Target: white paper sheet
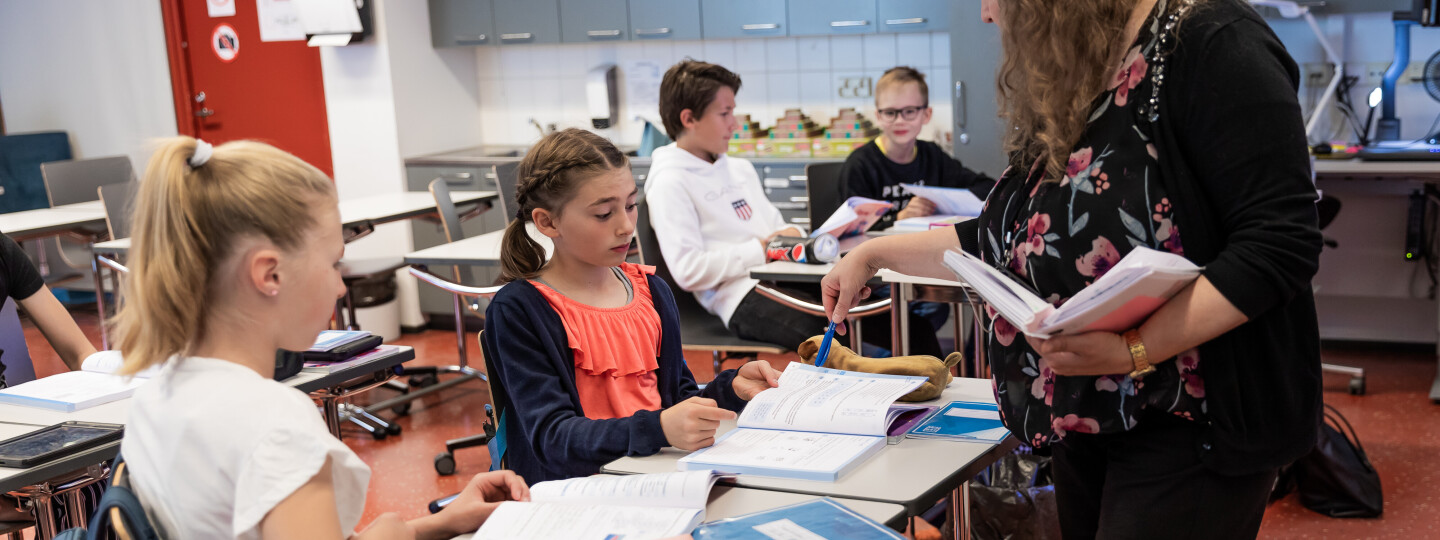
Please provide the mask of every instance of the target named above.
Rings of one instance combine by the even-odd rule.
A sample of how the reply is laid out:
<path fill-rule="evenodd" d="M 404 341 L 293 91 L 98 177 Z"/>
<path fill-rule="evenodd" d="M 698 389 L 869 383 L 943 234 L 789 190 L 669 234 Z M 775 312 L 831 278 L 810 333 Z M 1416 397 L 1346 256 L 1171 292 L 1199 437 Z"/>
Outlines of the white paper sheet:
<path fill-rule="evenodd" d="M 622 538 L 626 540 L 640 540 L 664 538 L 687 533 L 694 527 L 699 511 L 691 509 L 620 506 L 596 506 L 555 503 L 525 502 L 505 502 L 493 512 L 474 536 L 474 540 L 605 540 L 609 538 Z"/>
<path fill-rule="evenodd" d="M 691 460 L 722 470 L 742 470 L 747 467 L 759 467 L 807 472 L 825 472 L 839 470 L 876 445 L 884 445 L 884 439 L 868 436 L 736 428 L 715 445 L 682 458 L 682 462 Z"/>
<path fill-rule="evenodd" d="M 710 491 L 718 476 L 711 471 L 702 471 L 614 476 L 595 476 L 537 483 L 531 489 L 531 497 L 533 502 L 561 502 L 572 503 L 613 504 L 621 502 L 628 505 L 679 508 L 704 510 Z"/>
<path fill-rule="evenodd" d="M 967 189 L 957 188 L 949 188 L 911 184 L 901 184 L 902 187 L 913 195 L 926 199 L 934 203 L 939 214 L 963 216 L 978 216 L 983 206 L 984 202 Z"/>

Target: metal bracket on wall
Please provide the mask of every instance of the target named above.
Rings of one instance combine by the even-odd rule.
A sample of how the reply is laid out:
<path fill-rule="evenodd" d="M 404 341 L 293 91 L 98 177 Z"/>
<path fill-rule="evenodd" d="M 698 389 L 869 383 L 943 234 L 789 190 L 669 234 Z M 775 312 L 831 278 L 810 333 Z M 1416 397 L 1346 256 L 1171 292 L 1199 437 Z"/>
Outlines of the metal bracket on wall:
<path fill-rule="evenodd" d="M 954 110 L 956 130 L 956 140 L 961 144 L 969 144 L 968 126 L 968 117 L 966 103 L 966 98 L 965 85 L 963 81 L 955 81 L 954 99 L 955 101 Z"/>

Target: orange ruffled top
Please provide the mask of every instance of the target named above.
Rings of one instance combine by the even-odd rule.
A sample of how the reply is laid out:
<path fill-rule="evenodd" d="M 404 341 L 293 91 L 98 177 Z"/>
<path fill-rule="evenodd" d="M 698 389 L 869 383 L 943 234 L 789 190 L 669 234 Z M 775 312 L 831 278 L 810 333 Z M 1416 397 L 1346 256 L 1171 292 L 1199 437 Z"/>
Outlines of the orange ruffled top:
<path fill-rule="evenodd" d="M 628 417 L 641 410 L 660 410 L 661 402 L 656 373 L 660 348 L 661 321 L 654 306 L 646 276 L 654 273 L 654 267 L 623 263 L 619 268 L 632 285 L 632 300 L 625 306 L 614 308 L 601 308 L 579 303 L 538 281 L 530 281 L 561 317 L 568 343 L 573 352 L 577 392 L 586 418 L 605 419 Z"/>

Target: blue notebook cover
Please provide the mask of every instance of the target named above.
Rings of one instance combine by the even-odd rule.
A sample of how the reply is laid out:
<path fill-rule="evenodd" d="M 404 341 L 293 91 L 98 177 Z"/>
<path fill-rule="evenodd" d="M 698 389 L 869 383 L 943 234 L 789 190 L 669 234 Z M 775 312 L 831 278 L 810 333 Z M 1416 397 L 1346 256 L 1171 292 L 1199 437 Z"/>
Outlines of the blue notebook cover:
<path fill-rule="evenodd" d="M 904 537 L 889 528 L 861 515 L 830 498 L 822 498 L 816 500 L 757 513 L 702 524 L 691 534 L 695 540 L 730 540 L 764 538 L 820 538 L 831 540 L 903 539 Z"/>
<path fill-rule="evenodd" d="M 908 438 L 932 438 L 1000 442 L 1009 434 L 999 417 L 998 407 L 995 403 L 979 402 L 955 401 L 943 407 L 910 431 Z"/>

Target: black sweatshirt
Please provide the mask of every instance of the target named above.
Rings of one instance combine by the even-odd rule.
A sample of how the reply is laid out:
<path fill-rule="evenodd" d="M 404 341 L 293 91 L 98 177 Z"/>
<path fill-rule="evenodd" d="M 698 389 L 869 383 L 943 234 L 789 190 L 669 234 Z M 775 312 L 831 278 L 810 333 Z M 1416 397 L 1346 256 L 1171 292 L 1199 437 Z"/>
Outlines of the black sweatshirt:
<path fill-rule="evenodd" d="M 1248 322 L 1200 346 L 1207 402 L 1206 429 L 1198 448 L 1203 462 L 1215 472 L 1240 475 L 1286 465 L 1314 448 L 1321 419 L 1321 382 L 1318 325 L 1311 281 L 1318 267 L 1321 244 L 1305 130 L 1297 98 L 1298 68 L 1265 21 L 1241 0 L 1210 0 L 1181 23 L 1176 49 L 1167 60 L 1155 140 L 1165 189 L 1175 207 L 1176 227 L 1182 232 L 1185 257 L 1205 267 L 1203 274 L 1228 301 L 1245 314 Z M 977 228 L 972 222 L 956 228 L 964 248 L 975 248 Z"/>
<path fill-rule="evenodd" d="M 885 156 L 873 139 L 848 155 L 840 171 L 840 183 L 845 198 L 856 196 L 892 202 L 893 206 L 872 229 L 880 231 L 891 226 L 899 212 L 912 196 L 901 187 L 901 183 L 954 188 L 967 188 L 983 200 L 995 184 L 995 180 L 964 167 L 959 161 L 947 154 L 933 142 L 916 140 L 916 158 L 907 164 L 896 163 Z"/>
<path fill-rule="evenodd" d="M 6 298 L 14 298 L 18 301 L 26 299 L 36 293 L 44 284 L 43 279 L 23 249 L 7 235 L 0 233 L 0 305 L 3 305 Z"/>

